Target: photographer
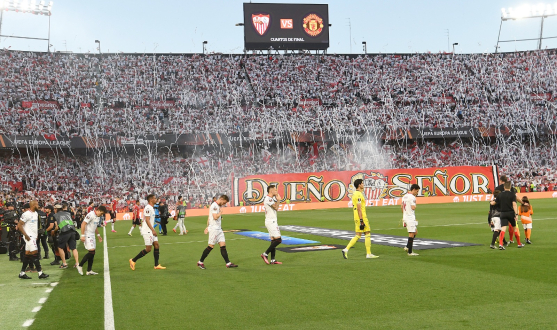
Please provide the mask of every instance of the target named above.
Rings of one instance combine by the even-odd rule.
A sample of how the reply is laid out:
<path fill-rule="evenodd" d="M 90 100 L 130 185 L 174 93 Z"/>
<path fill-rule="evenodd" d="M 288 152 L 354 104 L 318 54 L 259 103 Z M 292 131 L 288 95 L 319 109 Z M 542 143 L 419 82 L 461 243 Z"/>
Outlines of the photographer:
<path fill-rule="evenodd" d="M 17 256 L 20 237 L 19 233 L 16 229 L 18 222 L 19 217 L 20 219 L 20 214 L 16 211 L 13 203 L 7 203 L 7 209 L 4 213 L 4 217 L 3 224 L 5 230 L 7 230 L 8 234 L 9 248 L 8 246 L 9 260 L 12 261 L 16 261 L 20 260 Z"/>
<path fill-rule="evenodd" d="M 49 252 L 47 242 L 47 237 L 46 233 L 47 225 L 47 215 L 44 205 L 37 211 L 39 220 L 38 225 L 38 232 L 37 243 L 39 258 L 42 259 L 41 254 L 41 244 L 44 251 L 44 259 L 49 259 Z"/>
<path fill-rule="evenodd" d="M 76 248 L 76 238 L 77 232 L 71 215 L 68 209 L 68 205 L 65 201 L 62 204 L 62 210 L 55 214 L 55 218 L 59 228 L 58 247 L 59 252 L 62 262 L 61 269 L 65 269 L 69 267 L 66 262 L 65 252 L 66 247 L 67 245 L 72 252 L 75 260 L 75 265 L 79 264 L 78 256 L 78 252 Z"/>
<path fill-rule="evenodd" d="M 49 205 L 45 207 L 45 211 L 47 215 L 47 227 L 46 225 L 47 239 L 48 243 L 54 255 L 54 261 L 50 265 L 60 265 L 61 258 L 59 256 L 57 240 L 58 227 L 57 222 L 54 216 L 56 208 L 50 205 Z M 60 206 L 59 204 L 55 206 Z"/>

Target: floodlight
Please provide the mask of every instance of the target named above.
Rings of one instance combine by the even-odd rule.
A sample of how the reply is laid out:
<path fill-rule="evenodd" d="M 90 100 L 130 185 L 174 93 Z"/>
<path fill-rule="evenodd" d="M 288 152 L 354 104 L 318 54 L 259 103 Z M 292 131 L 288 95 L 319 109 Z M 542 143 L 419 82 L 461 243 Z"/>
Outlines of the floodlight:
<path fill-rule="evenodd" d="M 53 1 L 50 1 L 48 5 L 47 11 L 50 12 L 51 12 L 52 7 L 53 5 Z"/>
<path fill-rule="evenodd" d="M 505 18 L 507 17 L 507 12 L 506 14 L 505 8 L 503 8 L 501 9 L 502 13 L 502 17 Z"/>

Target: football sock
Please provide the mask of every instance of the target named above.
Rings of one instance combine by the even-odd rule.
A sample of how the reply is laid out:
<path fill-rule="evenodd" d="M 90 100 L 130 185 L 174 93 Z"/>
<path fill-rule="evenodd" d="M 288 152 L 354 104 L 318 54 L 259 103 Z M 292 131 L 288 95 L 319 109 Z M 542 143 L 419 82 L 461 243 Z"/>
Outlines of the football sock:
<path fill-rule="evenodd" d="M 519 245 L 521 245 L 520 237 L 520 233 L 518 231 L 514 233 L 514 234 L 516 238 L 518 246 Z"/>
<path fill-rule="evenodd" d="M 128 234 L 131 234 L 134 228 L 133 226 L 132 226 Z"/>
<path fill-rule="evenodd" d="M 35 267 L 37 271 L 41 271 L 42 270 L 38 254 L 34 254 L 32 257 L 32 261 L 35 266 Z"/>
<path fill-rule="evenodd" d="M 506 244 L 504 242 L 505 231 L 501 230 L 499 238 L 500 245 Z M 501 243 L 502 242 L 504 243 Z"/>
<path fill-rule="evenodd" d="M 268 255 L 271 254 L 271 258 L 274 259 L 276 248 L 280 243 L 281 245 L 282 239 L 280 238 L 276 239 L 273 239 L 269 247 L 265 253 L 266 254 Z"/>
<path fill-rule="evenodd" d="M 87 270 L 88 272 L 92 270 L 93 260 L 94 262 L 95 251 L 89 251 L 88 254 L 89 256 L 88 261 L 88 265 Z"/>
<path fill-rule="evenodd" d="M 351 239 L 349 243 L 346 247 L 346 250 L 348 250 L 356 244 L 356 243 L 360 238 L 360 236 L 356 236 L 358 235 L 355 236 Z"/>
<path fill-rule="evenodd" d="M 208 246 L 203 252 L 203 253 L 200 259 L 200 263 L 201 261 L 202 263 L 209 254 L 213 248 L 212 248 Z"/>
<path fill-rule="evenodd" d="M 226 246 L 222 246 L 220 247 L 221 253 L 221 254 L 223 258 L 227 264 L 230 263 L 228 256 L 227 249 L 226 251 Z"/>
<path fill-rule="evenodd" d="M 155 267 L 159 265 L 159 249 L 154 249 L 154 257 Z"/>
<path fill-rule="evenodd" d="M 26 254 L 23 259 L 22 257 L 23 262 L 22 265 L 21 272 L 24 274 L 30 262 L 28 257 Z"/>
<path fill-rule="evenodd" d="M 79 264 L 80 267 L 82 267 L 86 264 L 84 263 L 87 262 L 90 256 L 90 254 L 88 253 L 86 254 L 84 255 L 86 256 L 84 256 Z"/>
<path fill-rule="evenodd" d="M 494 231 L 493 234 L 491 245 L 494 245 L 496 240 L 500 233 L 498 231 Z"/>
<path fill-rule="evenodd" d="M 371 239 L 370 234 L 365 234 L 365 242 L 366 252 L 367 254 L 371 254 Z"/>
<path fill-rule="evenodd" d="M 413 243 L 414 237 L 408 237 L 408 252 L 409 254 L 412 253 L 413 249 Z"/>
<path fill-rule="evenodd" d="M 137 256 L 132 259 L 133 262 L 135 262 L 139 259 L 145 256 L 148 253 L 145 249 L 141 251 Z"/>
<path fill-rule="evenodd" d="M 114 228 L 115 224 L 113 220 L 111 226 L 112 230 L 115 230 L 115 226 Z"/>
<path fill-rule="evenodd" d="M 530 239 L 531 235 L 531 229 L 526 229 L 525 231 L 525 235 L 528 240 Z"/>
<path fill-rule="evenodd" d="M 509 224 L 508 229 L 509 231 L 510 241 L 513 241 L 514 232 L 514 228 L 513 226 Z"/>

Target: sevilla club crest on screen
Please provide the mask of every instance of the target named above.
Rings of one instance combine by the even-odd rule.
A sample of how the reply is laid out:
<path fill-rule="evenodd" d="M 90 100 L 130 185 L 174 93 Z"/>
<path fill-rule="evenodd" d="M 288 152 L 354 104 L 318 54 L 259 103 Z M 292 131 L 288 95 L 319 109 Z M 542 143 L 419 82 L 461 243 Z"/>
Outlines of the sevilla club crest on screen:
<path fill-rule="evenodd" d="M 316 14 L 310 14 L 304 18 L 303 21 L 303 28 L 306 33 L 311 36 L 314 37 L 318 36 L 322 31 L 324 26 L 323 23 L 323 19 L 319 16 Z"/>
<path fill-rule="evenodd" d="M 256 31 L 262 36 L 266 33 L 270 24 L 270 15 L 268 14 L 252 14 L 252 23 Z"/>

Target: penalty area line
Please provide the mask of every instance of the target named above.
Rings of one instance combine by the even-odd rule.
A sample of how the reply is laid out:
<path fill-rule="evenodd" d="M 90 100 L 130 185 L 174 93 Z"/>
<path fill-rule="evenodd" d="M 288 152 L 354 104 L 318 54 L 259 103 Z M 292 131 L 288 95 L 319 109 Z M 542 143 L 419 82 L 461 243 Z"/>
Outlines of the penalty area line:
<path fill-rule="evenodd" d="M 112 296 L 110 275 L 109 266 L 108 249 L 107 242 L 106 227 L 103 227 L 103 234 L 104 238 L 103 242 L 104 252 L 104 330 L 115 330 L 114 319 L 114 313 L 113 309 Z"/>

